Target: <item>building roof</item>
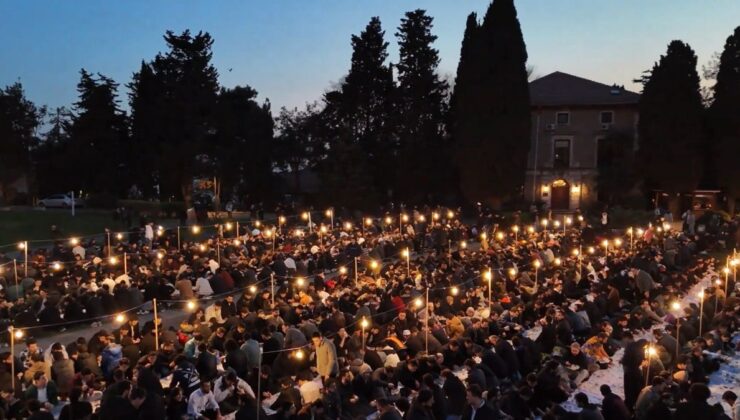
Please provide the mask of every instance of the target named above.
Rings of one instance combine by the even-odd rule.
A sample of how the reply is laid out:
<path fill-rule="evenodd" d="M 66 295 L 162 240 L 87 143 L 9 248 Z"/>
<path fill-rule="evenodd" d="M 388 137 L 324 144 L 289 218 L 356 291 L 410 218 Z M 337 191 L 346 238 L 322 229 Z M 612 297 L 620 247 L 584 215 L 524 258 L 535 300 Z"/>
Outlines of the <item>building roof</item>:
<path fill-rule="evenodd" d="M 533 81 L 529 84 L 531 106 L 580 106 L 603 105 L 627 105 L 639 103 L 640 95 L 615 85 L 611 86 L 565 73 L 557 71 Z"/>

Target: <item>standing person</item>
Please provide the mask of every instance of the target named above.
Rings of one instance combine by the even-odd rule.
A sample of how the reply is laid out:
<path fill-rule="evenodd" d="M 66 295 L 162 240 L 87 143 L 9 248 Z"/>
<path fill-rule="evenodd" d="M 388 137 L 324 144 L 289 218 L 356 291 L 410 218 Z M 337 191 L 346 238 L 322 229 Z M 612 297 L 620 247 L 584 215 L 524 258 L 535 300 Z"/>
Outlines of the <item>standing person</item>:
<path fill-rule="evenodd" d="M 331 340 L 328 340 L 323 337 L 320 332 L 313 332 L 312 339 L 316 354 L 317 367 L 316 368 L 319 375 L 325 380 L 332 376 L 337 376 L 339 369 L 335 346 Z"/>
<path fill-rule="evenodd" d="M 146 245 L 147 245 L 151 248 L 154 239 L 154 235 L 153 222 L 149 221 L 145 226 L 145 239 Z"/>

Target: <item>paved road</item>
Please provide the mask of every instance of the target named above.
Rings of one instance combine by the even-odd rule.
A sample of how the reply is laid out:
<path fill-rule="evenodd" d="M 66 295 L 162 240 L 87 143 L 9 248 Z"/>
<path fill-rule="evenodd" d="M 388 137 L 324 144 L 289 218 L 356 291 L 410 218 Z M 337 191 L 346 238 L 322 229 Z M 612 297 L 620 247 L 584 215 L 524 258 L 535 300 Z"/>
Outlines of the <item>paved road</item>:
<path fill-rule="evenodd" d="M 94 334 L 103 328 L 110 333 L 121 325 L 115 321 L 115 315 L 102 321 L 102 327 L 93 327 L 88 323 L 73 326 L 60 333 L 53 333 L 40 328 L 28 331 L 27 336 L 33 336 L 44 350 L 48 349 L 53 343 L 58 342 L 66 345 L 74 341 L 79 337 L 84 337 L 88 339 Z M 165 329 L 171 326 L 177 327 L 181 321 L 187 318 L 190 313 L 181 309 L 170 309 L 158 312 L 158 317 L 162 319 L 162 324 Z M 138 315 L 141 325 L 153 319 L 153 313 Z M 16 344 L 15 353 L 19 353 L 26 347 L 22 342 L 26 337 Z"/>

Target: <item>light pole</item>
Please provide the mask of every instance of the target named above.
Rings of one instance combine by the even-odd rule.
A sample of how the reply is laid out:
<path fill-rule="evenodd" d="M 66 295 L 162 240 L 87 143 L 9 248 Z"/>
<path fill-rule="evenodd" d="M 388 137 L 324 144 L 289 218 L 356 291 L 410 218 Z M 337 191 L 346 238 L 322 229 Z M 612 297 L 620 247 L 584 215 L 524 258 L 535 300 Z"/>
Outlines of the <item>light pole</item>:
<path fill-rule="evenodd" d="M 489 317 L 492 310 L 492 280 L 493 276 L 492 273 L 492 269 L 489 268 L 488 271 L 485 272 L 484 277 L 485 279 L 488 283 L 488 293 L 489 313 Z"/>
<path fill-rule="evenodd" d="M 355 283 L 356 287 L 359 287 L 358 272 L 358 257 L 354 257 L 354 271 Z"/>
<path fill-rule="evenodd" d="M 402 251 L 402 256 L 406 259 L 407 271 L 407 277 L 411 278 L 410 273 L 410 253 L 409 248 L 407 248 Z"/>
<path fill-rule="evenodd" d="M 23 251 L 24 253 L 24 277 L 28 277 L 28 243 L 27 241 L 23 241 L 18 244 L 19 249 Z"/>
<path fill-rule="evenodd" d="M 679 341 L 680 327 L 680 303 L 677 301 L 672 302 L 671 307 L 676 313 L 676 348 L 675 363 L 677 363 L 680 352 L 681 345 Z"/>
<path fill-rule="evenodd" d="M 534 260 L 533 263 L 533 265 L 535 269 L 535 290 L 537 289 L 538 281 L 538 271 L 541 265 L 541 262 L 538 260 Z"/>
<path fill-rule="evenodd" d="M 651 359 L 656 353 L 656 351 L 654 347 L 649 345 L 647 345 L 645 350 L 645 354 L 647 358 L 646 375 L 645 382 L 645 386 L 648 386 L 649 380 L 650 369 Z"/>
<path fill-rule="evenodd" d="M 363 317 L 360 324 L 361 324 L 362 334 L 362 349 L 365 350 L 366 346 L 366 342 L 365 331 L 366 329 L 369 325 L 367 318 Z"/>
<path fill-rule="evenodd" d="M 9 328 L 10 341 L 11 359 L 11 388 L 14 395 L 16 391 L 15 383 L 16 379 L 15 364 L 15 353 L 14 349 L 15 345 L 15 340 L 23 337 L 23 331 L 19 329 L 15 329 L 12 325 Z"/>
<path fill-rule="evenodd" d="M 309 229 L 309 233 L 312 233 L 312 227 L 311 212 L 309 211 L 302 213 L 302 218 L 307 221 Z"/>
<path fill-rule="evenodd" d="M 515 238 L 515 242 L 518 242 L 518 238 L 519 226 L 515 225 L 513 226 L 512 227 L 512 231 L 514 232 Z"/>
<path fill-rule="evenodd" d="M 331 228 L 329 228 L 333 230 L 334 224 L 334 213 L 333 208 L 330 208 L 325 211 L 326 216 L 330 218 Z"/>
<path fill-rule="evenodd" d="M 700 300 L 700 317 L 699 322 L 700 320 L 699 327 L 699 332 L 698 336 L 700 337 L 702 336 L 703 324 L 703 312 L 704 298 L 705 294 L 703 289 L 698 294 L 698 296 Z"/>

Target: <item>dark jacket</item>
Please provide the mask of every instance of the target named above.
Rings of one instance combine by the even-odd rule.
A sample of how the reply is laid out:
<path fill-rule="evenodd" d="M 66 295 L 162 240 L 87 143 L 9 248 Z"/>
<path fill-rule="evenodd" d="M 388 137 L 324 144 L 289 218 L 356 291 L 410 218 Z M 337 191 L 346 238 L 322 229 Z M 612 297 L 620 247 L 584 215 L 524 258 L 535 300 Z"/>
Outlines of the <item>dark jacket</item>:
<path fill-rule="evenodd" d="M 48 381 L 46 388 L 47 394 L 47 398 L 48 402 L 54 405 L 58 404 L 58 391 L 56 386 L 53 381 Z M 38 399 L 38 391 L 35 385 L 31 385 L 25 392 L 25 397 L 28 399 Z"/>
<path fill-rule="evenodd" d="M 602 414 L 605 420 L 629 420 L 631 416 L 629 411 L 623 400 L 615 394 L 611 393 L 604 397 L 602 404 Z"/>

